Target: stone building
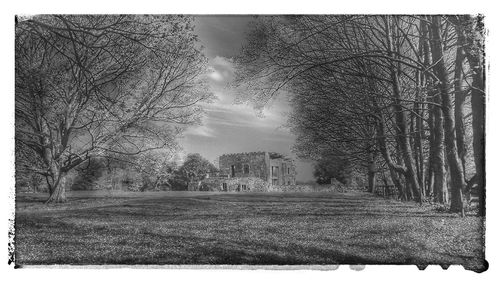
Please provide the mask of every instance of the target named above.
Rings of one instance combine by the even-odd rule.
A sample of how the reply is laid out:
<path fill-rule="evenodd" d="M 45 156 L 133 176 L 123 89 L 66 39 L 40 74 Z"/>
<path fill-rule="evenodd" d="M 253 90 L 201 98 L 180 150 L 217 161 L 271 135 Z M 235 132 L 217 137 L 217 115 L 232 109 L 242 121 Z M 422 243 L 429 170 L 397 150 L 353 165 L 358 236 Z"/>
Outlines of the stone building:
<path fill-rule="evenodd" d="M 251 152 L 247 153 L 243 153 L 225 154 L 219 157 L 219 172 L 218 176 L 212 176 L 204 180 L 201 185 L 201 190 L 242 191 L 265 191 L 270 190 L 272 186 L 287 186 L 296 184 L 296 169 L 292 159 L 281 154 L 269 152 Z"/>
<path fill-rule="evenodd" d="M 252 152 L 248 153 L 225 154 L 219 157 L 219 168 L 221 176 L 227 176 L 228 178 L 255 177 L 262 179 L 272 185 L 295 185 L 295 180 L 296 172 L 293 160 L 280 154 L 265 152 Z"/>

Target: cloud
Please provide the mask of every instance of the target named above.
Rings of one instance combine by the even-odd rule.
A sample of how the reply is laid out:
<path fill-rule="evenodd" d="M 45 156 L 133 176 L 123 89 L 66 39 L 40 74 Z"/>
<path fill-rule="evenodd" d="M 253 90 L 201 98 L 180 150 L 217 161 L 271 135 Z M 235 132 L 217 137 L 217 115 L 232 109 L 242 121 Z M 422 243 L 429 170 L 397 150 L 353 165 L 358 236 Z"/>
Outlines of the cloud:
<path fill-rule="evenodd" d="M 218 103 L 212 104 L 205 108 L 207 115 L 206 123 L 214 125 L 241 127 L 270 128 L 277 128 L 284 124 L 286 117 L 278 115 L 277 113 L 270 112 L 265 115 L 258 115 L 257 111 L 248 105 L 242 104 L 230 104 Z"/>
<path fill-rule="evenodd" d="M 186 130 L 185 135 L 195 136 L 202 137 L 207 137 L 212 138 L 216 137 L 215 132 L 215 130 L 211 128 L 206 125 L 198 125 L 200 126 L 195 126 L 191 127 Z"/>
<path fill-rule="evenodd" d="M 226 58 L 221 56 L 217 56 L 209 61 L 209 70 L 210 72 L 208 76 L 212 79 L 215 87 L 219 87 L 233 80 L 235 71 L 234 65 L 231 59 Z"/>
<path fill-rule="evenodd" d="M 220 82 L 224 81 L 224 78 L 222 74 L 218 71 L 211 67 L 209 69 L 210 73 L 208 74 L 209 78 L 213 80 L 213 81 Z"/>
<path fill-rule="evenodd" d="M 222 68 L 230 70 L 234 70 L 234 64 L 232 59 L 221 56 L 217 56 L 210 60 L 210 65 L 218 68 Z"/>

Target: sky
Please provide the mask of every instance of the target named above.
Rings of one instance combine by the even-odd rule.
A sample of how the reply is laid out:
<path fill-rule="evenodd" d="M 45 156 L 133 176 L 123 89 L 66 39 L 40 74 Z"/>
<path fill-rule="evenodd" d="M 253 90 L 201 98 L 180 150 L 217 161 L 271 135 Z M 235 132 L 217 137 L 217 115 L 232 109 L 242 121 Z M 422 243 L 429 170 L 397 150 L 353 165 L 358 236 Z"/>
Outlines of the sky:
<path fill-rule="evenodd" d="M 251 105 L 235 103 L 234 91 L 226 86 L 232 80 L 234 72 L 232 58 L 237 56 L 245 42 L 245 33 L 248 29 L 248 25 L 252 20 L 252 16 L 195 16 L 195 32 L 198 36 L 204 52 L 209 60 L 209 80 L 210 88 L 216 97 L 212 103 L 203 105 L 206 112 L 201 125 L 192 127 L 187 130 L 180 142 L 184 149 L 184 153 L 199 153 L 206 158 L 216 164 L 219 156 L 226 153 L 231 153 L 261 151 L 279 152 L 295 158 L 298 172 L 297 181 L 308 181 L 313 180 L 311 163 L 298 160 L 290 150 L 296 138 L 284 125 L 287 119 L 287 114 L 290 110 L 287 97 L 279 97 L 263 110 L 263 115 L 259 115 Z"/>

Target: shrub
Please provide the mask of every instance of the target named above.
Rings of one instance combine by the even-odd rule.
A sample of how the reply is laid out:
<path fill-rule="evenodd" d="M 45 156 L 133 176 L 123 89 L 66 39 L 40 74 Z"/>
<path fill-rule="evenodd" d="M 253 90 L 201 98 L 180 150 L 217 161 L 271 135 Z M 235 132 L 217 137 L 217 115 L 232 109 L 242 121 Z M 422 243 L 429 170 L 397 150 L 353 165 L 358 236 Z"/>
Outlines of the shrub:
<path fill-rule="evenodd" d="M 90 159 L 88 162 L 83 164 L 76 168 L 76 173 L 72 177 L 73 181 L 67 186 L 72 190 L 89 190 L 98 189 L 97 183 L 103 174 L 105 172 L 106 168 L 104 164 L 101 160 L 97 159 Z"/>

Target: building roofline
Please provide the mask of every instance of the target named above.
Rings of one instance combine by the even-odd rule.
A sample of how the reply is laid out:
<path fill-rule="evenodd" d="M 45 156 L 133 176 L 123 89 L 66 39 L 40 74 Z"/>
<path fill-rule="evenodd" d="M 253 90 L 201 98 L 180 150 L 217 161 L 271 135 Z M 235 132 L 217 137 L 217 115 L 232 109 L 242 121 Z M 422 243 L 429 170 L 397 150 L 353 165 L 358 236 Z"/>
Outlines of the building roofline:
<path fill-rule="evenodd" d="M 249 152 L 233 153 L 229 153 L 220 155 L 220 157 L 226 156 L 230 156 L 245 155 L 259 155 L 267 153 L 267 152 L 262 151 L 258 151 L 256 152 Z"/>
<path fill-rule="evenodd" d="M 265 154 L 269 155 L 270 159 L 273 160 L 278 159 L 282 159 L 288 161 L 294 161 L 294 159 L 284 154 L 279 153 L 275 152 L 260 151 L 256 151 L 254 152 L 250 152 L 232 153 L 228 153 L 220 155 L 219 158 L 222 157 L 231 157 L 245 155 L 261 155 Z M 274 158 L 273 156 L 274 154 Z"/>

